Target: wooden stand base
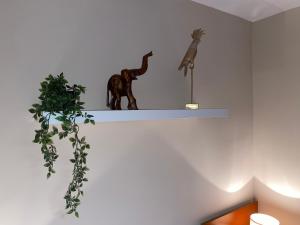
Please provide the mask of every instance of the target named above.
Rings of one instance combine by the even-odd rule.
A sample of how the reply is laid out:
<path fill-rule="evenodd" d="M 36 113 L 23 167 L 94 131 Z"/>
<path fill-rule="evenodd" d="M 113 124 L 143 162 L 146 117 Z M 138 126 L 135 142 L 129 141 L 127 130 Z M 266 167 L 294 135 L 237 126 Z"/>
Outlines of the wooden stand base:
<path fill-rule="evenodd" d="M 197 103 L 188 103 L 190 104 L 186 104 L 186 106 L 185 106 L 187 110 L 195 110 L 199 109 L 199 104 Z"/>

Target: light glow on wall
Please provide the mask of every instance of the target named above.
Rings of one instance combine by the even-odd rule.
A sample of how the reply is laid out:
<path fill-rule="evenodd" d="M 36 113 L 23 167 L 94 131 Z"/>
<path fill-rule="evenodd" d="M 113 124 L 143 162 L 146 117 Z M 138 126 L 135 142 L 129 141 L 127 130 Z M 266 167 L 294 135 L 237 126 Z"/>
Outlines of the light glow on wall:
<path fill-rule="evenodd" d="M 293 187 L 287 183 L 280 184 L 272 183 L 268 185 L 268 187 L 277 193 L 278 193 L 284 196 L 297 199 L 300 199 L 300 190 Z"/>
<path fill-rule="evenodd" d="M 247 183 L 242 181 L 238 181 L 229 185 L 226 191 L 230 193 L 235 193 L 242 189 L 246 184 Z"/>

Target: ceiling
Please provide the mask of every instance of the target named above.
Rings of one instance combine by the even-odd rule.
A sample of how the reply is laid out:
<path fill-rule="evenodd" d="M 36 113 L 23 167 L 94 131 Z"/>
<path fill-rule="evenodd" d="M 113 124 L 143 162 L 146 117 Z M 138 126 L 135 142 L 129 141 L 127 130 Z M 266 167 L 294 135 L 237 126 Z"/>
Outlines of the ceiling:
<path fill-rule="evenodd" d="M 249 21 L 254 22 L 271 16 L 285 11 L 293 8 L 300 7 L 300 0 L 191 0 L 197 2 L 210 7 L 232 14 L 245 19 Z"/>

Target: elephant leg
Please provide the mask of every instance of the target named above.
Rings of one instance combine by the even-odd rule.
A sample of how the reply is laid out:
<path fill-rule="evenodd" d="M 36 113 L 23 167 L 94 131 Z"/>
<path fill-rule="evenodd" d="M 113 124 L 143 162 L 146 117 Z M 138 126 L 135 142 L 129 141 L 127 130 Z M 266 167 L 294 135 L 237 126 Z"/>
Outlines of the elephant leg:
<path fill-rule="evenodd" d="M 130 110 L 131 110 L 131 104 L 130 100 L 128 96 L 126 96 L 128 100 L 128 102 L 127 109 Z"/>
<path fill-rule="evenodd" d="M 137 103 L 136 105 L 136 100 L 133 95 L 129 95 L 131 96 L 127 96 L 128 100 L 128 110 L 138 110 Z"/>
<path fill-rule="evenodd" d="M 121 98 L 120 94 L 116 94 L 118 95 L 115 97 L 117 97 L 116 102 L 116 110 L 122 110 L 121 107 Z"/>
<path fill-rule="evenodd" d="M 112 96 L 110 103 L 110 109 L 112 110 L 116 110 L 116 97 L 114 96 Z"/>

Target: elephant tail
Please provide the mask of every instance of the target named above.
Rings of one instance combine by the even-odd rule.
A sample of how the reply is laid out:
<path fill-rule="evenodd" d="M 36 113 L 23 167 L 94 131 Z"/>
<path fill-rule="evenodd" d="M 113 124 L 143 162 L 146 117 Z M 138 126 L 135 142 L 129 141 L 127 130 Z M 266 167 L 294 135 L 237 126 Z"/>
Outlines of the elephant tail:
<path fill-rule="evenodd" d="M 110 82 L 108 82 L 107 87 L 107 92 L 106 105 L 108 107 L 110 107 L 109 98 Z"/>

